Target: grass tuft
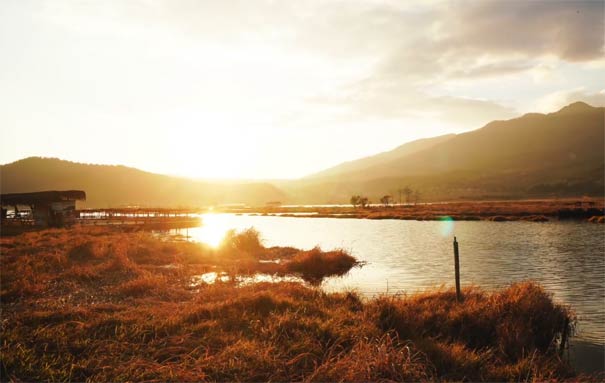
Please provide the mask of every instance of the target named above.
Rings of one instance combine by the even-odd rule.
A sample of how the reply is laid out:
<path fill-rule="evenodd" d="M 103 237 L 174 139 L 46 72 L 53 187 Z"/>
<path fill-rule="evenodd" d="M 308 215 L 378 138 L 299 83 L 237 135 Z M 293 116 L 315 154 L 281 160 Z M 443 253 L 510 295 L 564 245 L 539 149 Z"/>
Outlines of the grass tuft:
<path fill-rule="evenodd" d="M 318 247 L 306 251 L 302 251 L 292 257 L 285 265 L 285 270 L 289 273 L 299 274 L 305 280 L 313 284 L 318 284 L 322 282 L 325 277 L 342 276 L 349 272 L 353 267 L 359 266 L 362 264 L 344 250 L 339 250 L 324 252 Z"/>

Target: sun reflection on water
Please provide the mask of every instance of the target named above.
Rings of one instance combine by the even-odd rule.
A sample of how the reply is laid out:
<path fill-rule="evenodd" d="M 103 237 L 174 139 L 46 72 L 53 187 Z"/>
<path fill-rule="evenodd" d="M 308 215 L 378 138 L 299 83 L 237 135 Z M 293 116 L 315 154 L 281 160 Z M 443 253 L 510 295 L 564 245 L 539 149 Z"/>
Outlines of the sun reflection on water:
<path fill-rule="evenodd" d="M 303 279 L 295 276 L 285 275 L 274 275 L 263 273 L 258 273 L 250 275 L 239 275 L 235 276 L 235 284 L 240 287 L 258 283 L 277 283 L 284 282 L 305 283 Z M 204 284 L 209 285 L 215 284 L 217 282 L 224 282 L 222 283 L 230 282 L 233 277 L 225 272 L 210 272 L 195 276 L 191 279 L 191 287 L 198 287 Z"/>
<path fill-rule="evenodd" d="M 202 225 L 198 228 L 196 228 L 195 236 L 195 240 L 205 243 L 213 247 L 218 247 L 228 231 L 233 228 L 231 221 L 230 216 L 222 214 L 211 214 L 203 214 Z"/>

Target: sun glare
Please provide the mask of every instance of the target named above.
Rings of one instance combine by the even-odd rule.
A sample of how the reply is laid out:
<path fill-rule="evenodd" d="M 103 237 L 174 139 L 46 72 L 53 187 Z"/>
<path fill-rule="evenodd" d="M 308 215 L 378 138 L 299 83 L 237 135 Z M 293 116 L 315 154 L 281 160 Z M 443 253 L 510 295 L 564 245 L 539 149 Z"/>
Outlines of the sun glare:
<path fill-rule="evenodd" d="M 227 231 L 231 229 L 229 215 L 217 214 L 209 213 L 211 214 L 204 214 L 202 218 L 202 226 L 198 228 L 194 234 L 195 240 L 205 243 L 213 247 L 218 247 L 225 236 Z"/>

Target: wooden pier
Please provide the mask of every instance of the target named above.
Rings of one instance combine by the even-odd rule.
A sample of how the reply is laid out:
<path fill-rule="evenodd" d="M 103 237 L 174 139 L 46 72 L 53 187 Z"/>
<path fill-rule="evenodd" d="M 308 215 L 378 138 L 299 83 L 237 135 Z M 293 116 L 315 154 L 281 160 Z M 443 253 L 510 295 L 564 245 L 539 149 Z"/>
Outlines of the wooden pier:
<path fill-rule="evenodd" d="M 129 225 L 147 227 L 170 228 L 182 228 L 199 226 L 201 223 L 201 211 L 195 211 L 190 209 L 138 208 L 113 208 L 111 209 L 91 209 L 79 210 L 76 222 L 83 225 Z"/>

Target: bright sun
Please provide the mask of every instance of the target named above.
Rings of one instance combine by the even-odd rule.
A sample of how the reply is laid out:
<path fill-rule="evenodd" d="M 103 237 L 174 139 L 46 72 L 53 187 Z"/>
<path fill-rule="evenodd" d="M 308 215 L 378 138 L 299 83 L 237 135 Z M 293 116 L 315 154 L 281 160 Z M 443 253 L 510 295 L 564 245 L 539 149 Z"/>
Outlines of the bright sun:
<path fill-rule="evenodd" d="M 175 134 L 164 144 L 176 150 L 170 150 L 164 158 L 166 167 L 165 172 L 191 177 L 218 178 L 244 178 L 256 173 L 256 163 L 257 159 L 255 145 L 250 144 L 256 139 L 251 132 L 241 131 L 235 127 L 244 125 L 246 121 L 240 121 L 235 118 L 227 119 L 219 114 L 205 111 L 194 113 L 185 113 L 176 121 L 180 127 L 179 134 Z M 160 151 L 156 155 L 163 156 L 164 152 Z"/>

